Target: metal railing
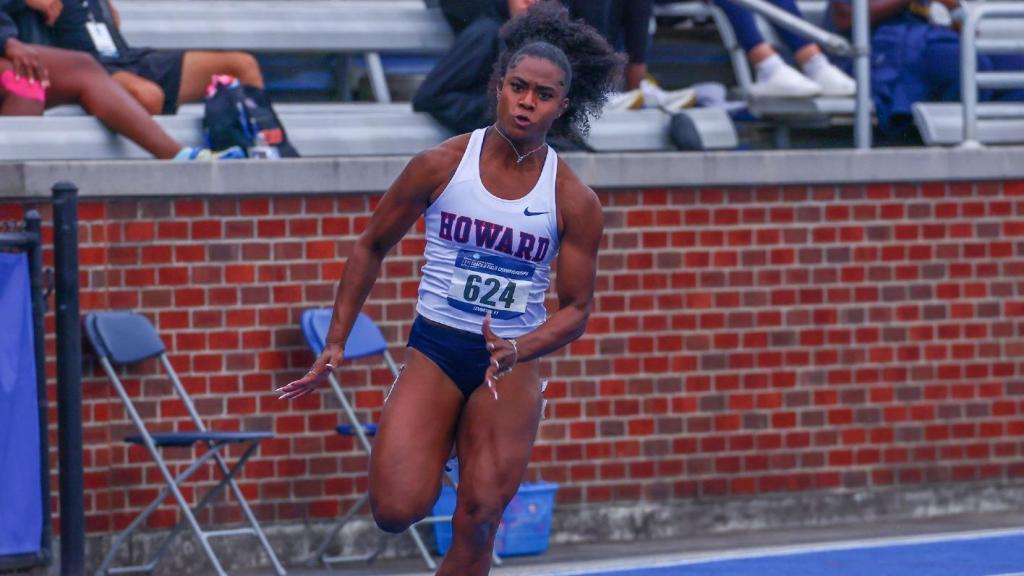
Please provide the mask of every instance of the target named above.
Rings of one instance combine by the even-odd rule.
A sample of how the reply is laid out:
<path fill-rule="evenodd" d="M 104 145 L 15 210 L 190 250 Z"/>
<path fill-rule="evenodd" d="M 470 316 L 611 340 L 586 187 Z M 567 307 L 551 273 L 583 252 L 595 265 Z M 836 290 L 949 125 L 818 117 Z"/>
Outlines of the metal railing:
<path fill-rule="evenodd" d="M 961 30 L 961 93 L 963 117 L 963 138 L 962 147 L 974 148 L 982 146 L 978 138 L 978 93 L 979 89 L 995 89 L 1024 88 L 1024 72 L 995 71 L 991 72 L 978 72 L 978 54 L 989 54 L 1024 53 L 1024 40 L 1016 38 L 978 38 L 979 24 L 986 18 L 1024 18 L 1024 3 L 979 3 L 964 4 L 965 17 Z M 1018 118 L 1021 114 L 1012 114 Z"/>

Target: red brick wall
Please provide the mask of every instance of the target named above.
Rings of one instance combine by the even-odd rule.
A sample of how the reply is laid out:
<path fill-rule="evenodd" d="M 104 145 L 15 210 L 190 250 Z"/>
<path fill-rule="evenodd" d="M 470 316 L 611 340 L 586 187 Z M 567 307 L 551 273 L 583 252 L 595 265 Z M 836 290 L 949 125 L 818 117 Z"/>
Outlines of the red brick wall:
<path fill-rule="evenodd" d="M 560 504 L 621 502 L 1023 478 L 1024 463 L 1024 183 L 934 184 L 921 185 L 604 191 L 607 227 L 600 265 L 596 311 L 584 338 L 548 361 L 550 404 L 529 476 L 561 483 Z M 276 434 L 250 463 L 241 483 L 261 519 L 282 521 L 331 517 L 365 487 L 365 460 L 350 440 L 332 434 L 341 417 L 326 393 L 289 404 L 277 401 L 271 390 L 304 372 L 312 360 L 295 325 L 303 308 L 328 304 L 355 236 L 364 227 L 376 195 L 81 202 L 82 309 L 133 308 L 153 317 L 188 388 L 215 428 L 272 429 Z M 92 533 L 121 528 L 157 491 L 161 483 L 143 450 L 119 442 L 130 428 L 122 407 L 91 357 L 86 357 L 84 390 L 86 515 Z M 412 316 L 423 238 L 415 231 L 390 256 L 367 306 L 399 354 Z M 124 375 L 141 411 L 168 429 L 188 424 L 154 362 Z M 377 411 L 390 378 L 381 364 L 356 363 L 342 374 L 363 412 Z M 21 217 L 22 205 L 0 202 L 0 219 Z M 165 506 L 151 524 L 168 527 L 176 515 Z M 54 372 L 52 315 L 48 318 L 51 392 Z M 218 518 L 238 518 L 232 509 L 220 508 Z M 55 443 L 55 407 L 51 404 L 51 440 Z M 199 474 L 209 486 L 210 469 Z"/>

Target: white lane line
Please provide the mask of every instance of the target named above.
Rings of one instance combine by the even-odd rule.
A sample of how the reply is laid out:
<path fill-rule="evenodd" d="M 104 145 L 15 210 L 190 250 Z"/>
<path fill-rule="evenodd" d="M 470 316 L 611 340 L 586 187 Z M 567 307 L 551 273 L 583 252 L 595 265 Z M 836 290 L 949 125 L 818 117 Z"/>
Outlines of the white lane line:
<path fill-rule="evenodd" d="M 492 571 L 495 576 L 585 576 L 595 572 L 644 568 L 661 568 L 697 564 L 718 561 L 783 556 L 809 553 L 949 542 L 965 541 L 1008 536 L 1024 536 L 1024 528 L 1009 528 L 923 535 L 874 538 L 784 546 L 761 547 L 730 551 L 666 554 L 651 556 L 644 559 L 628 558 L 587 562 L 568 562 L 555 564 L 500 568 Z M 1024 576 L 1024 573 L 1017 573 L 997 576 Z"/>

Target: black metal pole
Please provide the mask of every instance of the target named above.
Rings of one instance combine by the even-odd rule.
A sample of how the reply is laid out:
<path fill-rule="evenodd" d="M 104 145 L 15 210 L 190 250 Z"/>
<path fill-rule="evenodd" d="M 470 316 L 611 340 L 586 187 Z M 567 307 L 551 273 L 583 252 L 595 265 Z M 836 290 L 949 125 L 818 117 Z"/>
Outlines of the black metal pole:
<path fill-rule="evenodd" d="M 79 576 L 84 574 L 84 526 L 82 426 L 81 403 L 81 335 L 79 307 L 78 246 L 78 223 L 77 186 L 68 182 L 60 182 L 53 186 L 54 234 L 57 349 L 57 392 L 59 433 L 61 553 L 60 560 L 61 576 Z"/>
<path fill-rule="evenodd" d="M 49 563 L 51 559 L 52 532 L 50 502 L 49 476 L 50 472 L 48 442 L 48 414 L 46 388 L 44 318 L 46 303 L 44 297 L 45 289 L 42 272 L 41 216 L 36 210 L 30 210 L 25 217 L 25 231 L 34 238 L 27 251 L 29 262 L 32 302 L 34 344 L 37 372 L 36 383 L 39 426 L 40 464 L 43 521 L 41 559 L 44 563 Z"/>

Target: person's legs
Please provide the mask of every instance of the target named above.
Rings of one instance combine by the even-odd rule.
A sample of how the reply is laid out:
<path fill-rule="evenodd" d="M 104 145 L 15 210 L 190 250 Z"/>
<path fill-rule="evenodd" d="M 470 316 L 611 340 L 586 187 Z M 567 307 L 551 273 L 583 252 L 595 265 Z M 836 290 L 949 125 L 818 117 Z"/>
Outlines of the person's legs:
<path fill-rule="evenodd" d="M 650 41 L 649 27 L 652 11 L 652 0 L 613 0 L 609 22 L 609 39 L 613 44 L 621 43 L 629 58 L 629 63 L 626 71 L 627 89 L 631 90 L 639 87 L 640 83 L 647 75 L 646 57 Z"/>
<path fill-rule="evenodd" d="M 755 81 L 750 88 L 750 95 L 757 98 L 768 97 L 774 98 L 785 97 L 810 97 L 821 93 L 821 87 L 816 83 L 808 79 L 787 64 L 769 43 L 765 40 L 757 26 L 752 12 L 728 0 L 715 0 L 728 19 L 740 44 L 746 52 L 749 60 L 755 71 Z"/>
<path fill-rule="evenodd" d="M 112 78 L 130 94 L 152 115 L 158 115 L 163 111 L 165 97 L 162 88 L 155 83 L 130 72 L 124 71 L 119 71 L 112 74 Z"/>
<path fill-rule="evenodd" d="M 443 467 L 449 456 L 454 438 L 457 419 L 464 402 L 463 394 L 443 371 L 419 351 L 409 348 L 407 363 L 385 403 L 369 466 L 370 506 L 377 525 L 387 532 L 401 532 L 428 514 L 439 493 Z"/>
<path fill-rule="evenodd" d="M 11 63 L 5 59 L 0 59 L 0 116 L 37 116 L 43 114 L 45 103 L 45 97 L 40 85 L 29 85 L 26 79 L 19 79 L 15 77 Z"/>
<path fill-rule="evenodd" d="M 776 26 L 775 29 L 780 38 L 793 53 L 799 63 L 803 63 L 815 53 L 821 53 L 819 48 L 809 40 L 784 28 Z M 773 4 L 794 16 L 803 19 L 803 16 L 794 0 L 770 0 Z M 809 46 L 814 46 L 814 50 L 809 55 L 806 51 L 802 60 L 800 52 Z"/>
<path fill-rule="evenodd" d="M 167 134 L 150 116 L 133 97 L 111 78 L 89 54 L 34 45 L 40 58 L 49 71 L 51 85 L 48 92 L 47 106 L 66 104 L 78 104 L 113 130 L 132 140 L 158 158 L 165 159 L 173 158 L 183 147 Z"/>
<path fill-rule="evenodd" d="M 226 74 L 236 77 L 243 84 L 263 88 L 264 83 L 258 61 L 250 54 L 239 52 L 215 52 L 189 51 L 184 54 L 178 100 L 179 104 L 199 101 L 203 99 L 212 76 L 219 74 Z"/>
<path fill-rule="evenodd" d="M 856 89 L 852 79 L 829 62 L 818 46 L 804 38 L 781 28 L 777 29 L 781 38 L 793 52 L 803 71 L 803 76 L 785 63 L 775 50 L 763 37 L 758 29 L 753 15 L 750 11 L 727 0 L 715 0 L 718 5 L 730 20 L 739 41 L 746 51 L 749 59 L 756 71 L 757 81 L 752 88 L 753 95 L 774 97 L 795 96 L 799 97 L 820 94 L 827 96 L 851 96 Z M 771 0 L 777 5 L 795 16 L 802 17 L 794 0 Z"/>
<path fill-rule="evenodd" d="M 767 43 L 757 26 L 752 12 L 728 0 L 714 0 L 719 8 L 724 12 L 732 27 L 738 41 L 748 55 L 753 65 L 776 53 L 773 48 Z"/>
<path fill-rule="evenodd" d="M 460 479 L 454 516 L 452 545 L 438 572 L 438 576 L 480 576 L 488 573 L 494 540 L 504 509 L 515 494 L 522 480 L 530 458 L 540 419 L 542 402 L 539 362 L 533 361 L 515 366 L 512 371 L 497 383 L 499 400 L 495 400 L 487 386 L 478 387 L 472 394 L 462 412 L 457 434 Z"/>
<path fill-rule="evenodd" d="M 831 64 L 829 60 L 817 44 L 802 36 L 781 27 L 774 27 L 781 39 L 792 52 L 804 75 L 818 83 L 822 88 L 822 96 L 852 96 L 856 88 L 855 82 L 847 74 Z M 803 15 L 794 0 L 771 0 L 775 5 L 793 15 L 802 19 Z"/>

